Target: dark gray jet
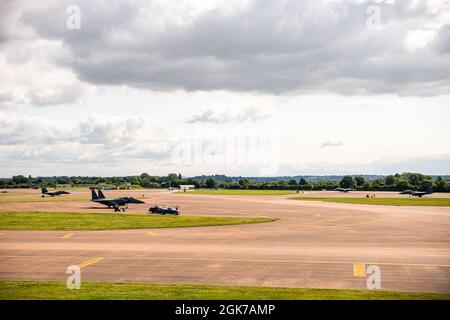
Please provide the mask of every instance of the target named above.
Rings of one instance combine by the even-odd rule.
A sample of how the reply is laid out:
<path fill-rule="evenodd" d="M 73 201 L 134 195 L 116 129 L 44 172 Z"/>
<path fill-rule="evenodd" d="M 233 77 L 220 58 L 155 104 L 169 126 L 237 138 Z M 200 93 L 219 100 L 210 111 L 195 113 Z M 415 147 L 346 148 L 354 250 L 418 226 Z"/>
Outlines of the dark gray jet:
<path fill-rule="evenodd" d="M 350 191 L 355 191 L 355 189 L 351 188 L 343 188 L 339 187 L 333 190 L 346 193 Z"/>
<path fill-rule="evenodd" d="M 428 191 L 420 191 L 406 190 L 399 193 L 400 194 L 407 194 L 413 196 L 421 197 L 425 195 L 433 193 L 433 190 L 431 186 L 426 190 Z"/>
<path fill-rule="evenodd" d="M 63 194 L 70 194 L 69 192 L 65 191 L 49 191 L 44 187 L 42 188 L 41 189 L 42 197 L 44 197 L 46 195 L 53 197 L 56 196 Z"/>
<path fill-rule="evenodd" d="M 95 190 L 91 190 L 91 192 L 92 196 L 91 201 L 99 203 L 114 209 L 115 212 L 120 212 L 120 211 L 124 212 L 127 207 L 129 203 L 141 204 L 146 203 L 133 197 L 124 197 L 113 199 L 108 199 L 106 198 L 101 190 L 98 190 L 98 196 Z"/>

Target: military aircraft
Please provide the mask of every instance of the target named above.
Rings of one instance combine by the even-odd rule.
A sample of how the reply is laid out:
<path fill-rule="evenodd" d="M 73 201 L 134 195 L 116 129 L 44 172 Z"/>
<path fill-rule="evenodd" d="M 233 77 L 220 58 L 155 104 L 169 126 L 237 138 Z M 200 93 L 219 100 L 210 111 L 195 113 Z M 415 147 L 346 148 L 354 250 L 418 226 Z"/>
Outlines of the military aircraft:
<path fill-rule="evenodd" d="M 44 197 L 46 195 L 53 197 L 56 196 L 63 194 L 70 194 L 69 192 L 60 190 L 56 191 L 49 191 L 44 187 L 42 187 L 41 190 L 42 197 Z"/>
<path fill-rule="evenodd" d="M 125 211 L 128 207 L 126 206 L 130 203 L 141 204 L 146 203 L 133 197 L 124 197 L 113 199 L 107 199 L 101 190 L 98 190 L 98 195 L 92 188 L 91 192 L 92 196 L 91 201 L 99 203 L 107 206 L 110 208 L 114 208 L 115 213 L 116 212 L 121 212 L 119 211 L 125 212 Z"/>
<path fill-rule="evenodd" d="M 343 188 L 339 187 L 333 190 L 346 193 L 350 191 L 355 191 L 355 189 L 351 188 Z"/>
<path fill-rule="evenodd" d="M 400 194 L 407 194 L 413 196 L 421 197 L 425 195 L 433 193 L 433 190 L 431 186 L 429 187 L 428 187 L 427 191 L 421 191 L 405 190 L 399 193 Z"/>

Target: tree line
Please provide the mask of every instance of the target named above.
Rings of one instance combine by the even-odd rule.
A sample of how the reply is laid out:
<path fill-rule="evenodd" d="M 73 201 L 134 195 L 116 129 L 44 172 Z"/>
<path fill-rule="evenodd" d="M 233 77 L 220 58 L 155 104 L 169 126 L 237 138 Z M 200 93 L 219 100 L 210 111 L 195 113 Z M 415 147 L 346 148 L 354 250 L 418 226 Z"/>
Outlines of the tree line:
<path fill-rule="evenodd" d="M 0 188 L 19 188 L 56 187 L 60 185 L 83 186 L 96 186 L 132 188 L 159 188 L 178 187 L 182 185 L 193 185 L 197 188 L 251 189 L 272 190 L 331 190 L 338 187 L 349 188 L 364 191 L 401 191 L 409 189 L 420 191 L 425 191 L 431 186 L 435 192 L 450 192 L 450 182 L 439 176 L 435 177 L 418 173 L 407 173 L 384 176 L 373 180 L 368 180 L 361 176 L 345 176 L 339 181 L 308 181 L 304 178 L 279 181 L 271 181 L 261 182 L 245 178 L 237 180 L 229 178 L 224 181 L 218 181 L 212 177 L 205 179 L 183 178 L 181 174 L 171 173 L 166 176 L 152 176 L 147 173 L 143 173 L 138 176 L 110 177 L 71 177 L 67 176 L 49 177 L 34 177 L 21 175 L 0 179 Z"/>

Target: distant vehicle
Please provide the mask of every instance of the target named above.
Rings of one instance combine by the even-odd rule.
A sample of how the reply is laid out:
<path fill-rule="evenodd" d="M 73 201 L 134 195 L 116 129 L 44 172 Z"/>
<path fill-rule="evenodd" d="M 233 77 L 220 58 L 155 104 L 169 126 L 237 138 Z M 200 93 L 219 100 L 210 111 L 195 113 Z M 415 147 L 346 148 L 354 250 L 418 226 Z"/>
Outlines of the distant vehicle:
<path fill-rule="evenodd" d="M 343 188 L 339 187 L 333 190 L 346 193 L 351 191 L 355 191 L 355 189 L 351 188 Z"/>
<path fill-rule="evenodd" d="M 428 191 L 421 191 L 405 190 L 399 193 L 400 194 L 407 194 L 413 196 L 421 197 L 425 195 L 433 193 L 433 190 L 431 186 L 426 190 Z"/>
<path fill-rule="evenodd" d="M 126 206 L 130 203 L 138 204 L 142 204 L 146 202 L 137 199 L 133 197 L 124 197 L 113 199 L 107 199 L 101 190 L 98 190 L 98 195 L 92 188 L 91 192 L 92 198 L 91 196 L 91 201 L 99 203 L 114 209 L 115 212 L 125 212 L 128 207 Z"/>
<path fill-rule="evenodd" d="M 187 192 L 187 191 L 195 189 L 195 185 L 180 185 L 179 188 L 180 191 Z"/>
<path fill-rule="evenodd" d="M 61 190 L 55 191 L 48 191 L 44 186 L 41 190 L 42 197 L 45 197 L 45 195 L 52 196 L 50 197 L 58 196 L 62 194 L 70 194 L 69 192 Z"/>
<path fill-rule="evenodd" d="M 179 215 L 180 213 L 180 211 L 178 207 L 174 208 L 168 207 L 164 207 L 157 205 L 155 206 L 150 208 L 149 211 L 150 213 L 166 215 L 164 214 L 170 214 Z"/>

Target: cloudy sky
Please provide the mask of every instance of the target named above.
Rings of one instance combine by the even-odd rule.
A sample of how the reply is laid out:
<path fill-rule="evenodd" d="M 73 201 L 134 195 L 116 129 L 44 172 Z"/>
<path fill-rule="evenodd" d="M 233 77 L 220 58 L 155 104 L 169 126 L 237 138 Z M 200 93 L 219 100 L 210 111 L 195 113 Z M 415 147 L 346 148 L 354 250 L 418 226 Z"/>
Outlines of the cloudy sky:
<path fill-rule="evenodd" d="M 18 174 L 45 175 L 124 175 L 145 172 L 157 175 L 180 172 L 187 176 L 200 174 L 257 175 L 339 174 L 354 173 L 381 174 L 410 171 L 434 174 L 450 174 L 450 3 L 446 0 L 245 0 L 133 1 L 47 0 L 37 1 L 1 0 L 0 5 L 0 178 Z"/>

